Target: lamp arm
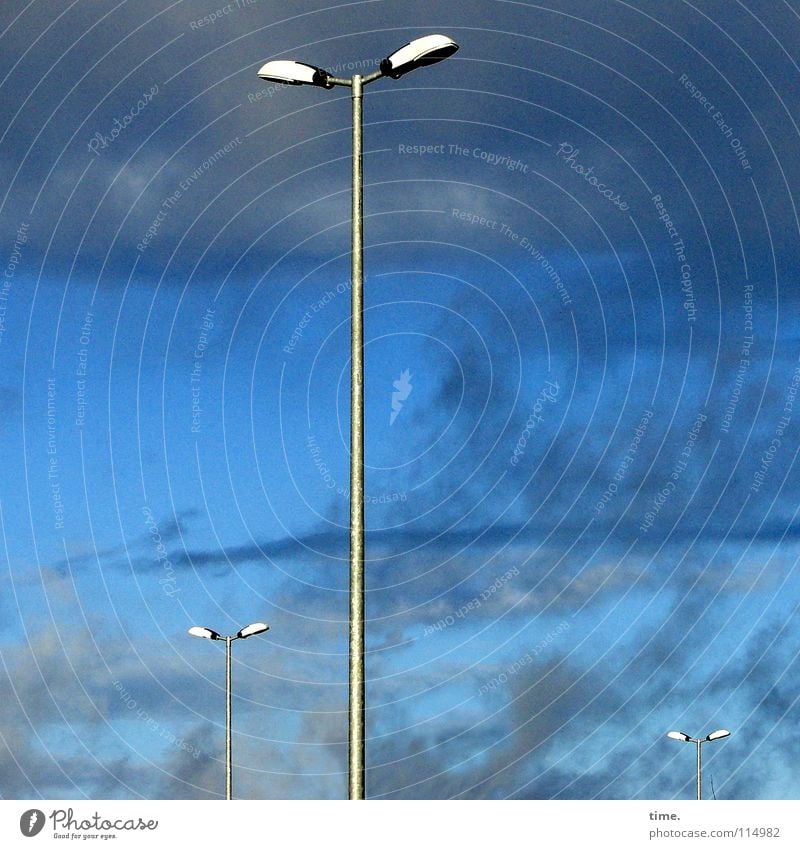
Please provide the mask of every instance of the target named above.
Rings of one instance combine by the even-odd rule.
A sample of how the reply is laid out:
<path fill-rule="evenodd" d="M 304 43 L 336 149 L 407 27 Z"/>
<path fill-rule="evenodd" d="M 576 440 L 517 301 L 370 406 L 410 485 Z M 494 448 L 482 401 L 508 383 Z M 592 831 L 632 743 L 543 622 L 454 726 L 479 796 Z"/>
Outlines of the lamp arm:
<path fill-rule="evenodd" d="M 362 86 L 366 85 L 384 76 L 385 76 L 381 70 L 378 70 L 362 77 Z"/>
<path fill-rule="evenodd" d="M 335 76 L 327 76 L 326 80 L 330 85 L 337 86 L 335 85 L 352 87 L 352 79 L 333 77 Z M 382 71 L 378 70 L 362 77 L 362 87 L 372 82 L 385 76 Z"/>

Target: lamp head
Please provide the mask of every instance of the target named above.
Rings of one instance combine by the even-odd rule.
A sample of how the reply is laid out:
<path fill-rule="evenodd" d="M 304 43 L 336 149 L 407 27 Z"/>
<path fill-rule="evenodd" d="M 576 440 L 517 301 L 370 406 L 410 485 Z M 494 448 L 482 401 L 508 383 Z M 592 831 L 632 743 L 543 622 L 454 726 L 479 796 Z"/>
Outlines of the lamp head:
<path fill-rule="evenodd" d="M 244 627 L 237 633 L 237 637 L 244 638 L 254 635 L 266 632 L 270 628 L 266 623 L 256 622 Z"/>
<path fill-rule="evenodd" d="M 713 732 L 706 737 L 706 741 L 711 741 L 724 738 L 730 735 L 731 732 L 725 729 L 720 729 Z"/>
<path fill-rule="evenodd" d="M 405 74 L 420 67 L 434 64 L 450 56 L 458 50 L 458 45 L 449 37 L 438 34 L 434 34 L 415 39 L 390 55 L 380 63 L 380 69 L 383 74 L 397 80 Z"/>
<path fill-rule="evenodd" d="M 200 626 L 193 626 L 188 631 L 189 635 L 214 640 L 222 639 L 219 634 L 211 629 Z"/>
<path fill-rule="evenodd" d="M 691 742 L 692 738 L 687 734 L 681 731 L 671 731 L 667 733 L 668 738 L 674 739 L 685 742 Z"/>
<path fill-rule="evenodd" d="M 297 85 L 308 84 L 320 86 L 326 88 L 332 88 L 333 84 L 329 79 L 329 75 L 325 70 L 303 63 L 291 60 L 276 60 L 265 63 L 258 71 L 258 76 L 265 80 L 282 84 Z"/>

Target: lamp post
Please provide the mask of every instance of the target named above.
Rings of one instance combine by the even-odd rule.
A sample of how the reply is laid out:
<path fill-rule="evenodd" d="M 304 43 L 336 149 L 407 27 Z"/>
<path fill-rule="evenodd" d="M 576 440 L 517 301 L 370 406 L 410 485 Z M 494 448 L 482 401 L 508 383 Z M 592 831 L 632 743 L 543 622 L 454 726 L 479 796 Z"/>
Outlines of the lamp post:
<path fill-rule="evenodd" d="M 730 736 L 730 730 L 722 729 L 713 732 L 703 739 L 693 738 L 681 731 L 671 731 L 666 734 L 670 738 L 685 742 L 695 743 L 697 755 L 696 759 L 697 783 L 697 800 L 702 800 L 702 745 L 703 743 L 712 741 Z"/>
<path fill-rule="evenodd" d="M 212 640 L 224 640 L 226 644 L 226 800 L 232 800 L 232 768 L 231 745 L 231 645 L 233 641 L 266 632 L 270 627 L 265 623 L 257 622 L 244 627 L 234 635 L 227 636 L 221 635 L 211 629 L 200 626 L 193 626 L 187 631 L 190 635 Z"/>
<path fill-rule="evenodd" d="M 457 51 L 459 46 L 447 36 L 435 34 L 413 40 L 381 61 L 379 69 L 365 76 L 356 73 L 349 79 L 335 77 L 324 70 L 308 64 L 287 60 L 269 61 L 260 68 L 258 76 L 267 81 L 295 85 L 310 84 L 330 89 L 337 85 L 351 87 L 352 113 L 352 232 L 351 255 L 351 429 L 350 472 L 350 600 L 349 623 L 349 799 L 356 800 L 365 799 L 365 690 L 364 629 L 365 607 L 364 576 L 364 478 L 363 351 L 363 259 L 362 156 L 362 87 L 382 77 L 398 79 L 410 71 L 441 61 Z"/>

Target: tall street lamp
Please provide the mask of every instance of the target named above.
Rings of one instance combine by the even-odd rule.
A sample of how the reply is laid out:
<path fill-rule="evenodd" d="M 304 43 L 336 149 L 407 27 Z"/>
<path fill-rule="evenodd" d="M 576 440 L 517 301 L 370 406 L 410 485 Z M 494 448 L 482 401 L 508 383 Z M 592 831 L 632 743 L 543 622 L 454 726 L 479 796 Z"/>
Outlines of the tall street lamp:
<path fill-rule="evenodd" d="M 702 752 L 701 748 L 703 743 L 721 739 L 730 736 L 731 732 L 725 729 L 720 729 L 713 732 L 703 739 L 693 738 L 681 731 L 671 731 L 666 734 L 669 738 L 696 744 L 697 760 L 696 758 L 697 782 L 697 800 L 702 800 Z"/>
<path fill-rule="evenodd" d="M 308 84 L 330 89 L 337 85 L 351 87 L 352 111 L 352 231 L 351 264 L 351 383 L 350 558 L 349 667 L 349 799 L 365 799 L 365 691 L 364 628 L 365 603 L 364 594 L 364 432 L 363 409 L 363 270 L 362 145 L 362 88 L 383 76 L 398 79 L 410 71 L 441 61 L 457 51 L 459 46 L 447 36 L 435 34 L 415 39 L 381 61 L 379 69 L 365 76 L 356 73 L 349 79 L 338 78 L 315 66 L 289 60 L 269 61 L 260 68 L 258 76 L 267 81 L 295 85 Z"/>
<path fill-rule="evenodd" d="M 232 800 L 232 768 L 231 745 L 231 645 L 233 641 L 266 632 L 270 627 L 265 623 L 257 622 L 244 627 L 234 635 L 227 636 L 221 635 L 211 629 L 200 626 L 193 626 L 187 631 L 190 635 L 212 640 L 224 640 L 226 644 L 226 800 Z"/>

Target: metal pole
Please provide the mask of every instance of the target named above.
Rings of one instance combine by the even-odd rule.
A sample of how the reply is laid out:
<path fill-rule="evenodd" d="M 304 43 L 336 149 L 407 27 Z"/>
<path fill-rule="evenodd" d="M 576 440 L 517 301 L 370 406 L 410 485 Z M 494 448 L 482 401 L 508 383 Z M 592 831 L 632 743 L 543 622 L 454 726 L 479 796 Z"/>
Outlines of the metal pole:
<path fill-rule="evenodd" d="M 702 758 L 701 751 L 702 741 L 697 739 L 697 800 L 702 800 Z"/>
<path fill-rule="evenodd" d="M 364 773 L 365 769 L 365 737 L 364 588 L 364 484 L 363 383 L 363 283 L 362 260 L 363 249 L 362 216 L 362 77 L 355 74 L 352 79 L 352 219 L 351 274 L 351 457 L 350 480 L 350 611 L 349 634 L 349 799 L 362 801 L 365 797 Z"/>
<path fill-rule="evenodd" d="M 225 637 L 226 645 L 226 800 L 232 800 L 232 769 L 231 746 L 231 650 L 232 636 Z"/>

